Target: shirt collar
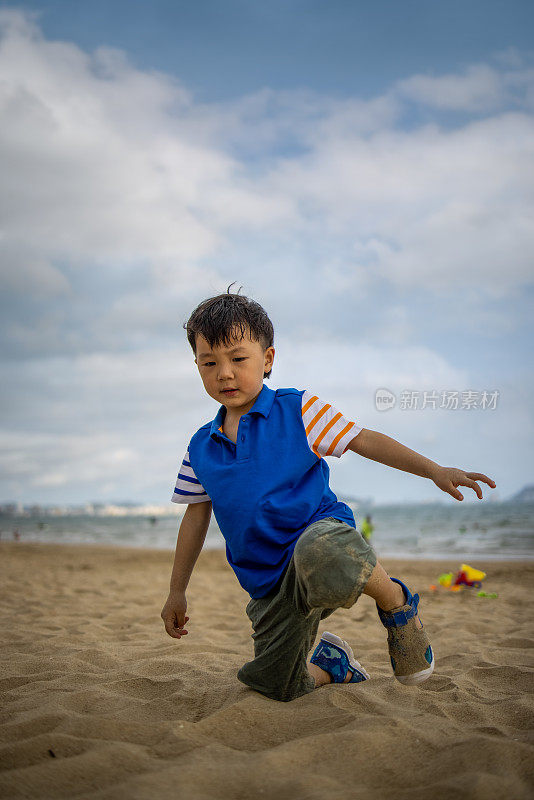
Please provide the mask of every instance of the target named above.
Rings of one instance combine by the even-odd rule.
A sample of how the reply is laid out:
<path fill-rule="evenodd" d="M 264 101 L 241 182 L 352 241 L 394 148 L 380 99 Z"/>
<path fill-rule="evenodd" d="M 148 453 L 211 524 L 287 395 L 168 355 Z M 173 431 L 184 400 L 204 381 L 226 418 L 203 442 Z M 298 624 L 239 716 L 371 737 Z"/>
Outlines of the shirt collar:
<path fill-rule="evenodd" d="M 276 391 L 269 388 L 267 385 L 263 384 L 263 387 L 256 400 L 253 406 L 246 414 L 258 413 L 267 418 L 272 407 L 276 393 Z M 226 407 L 221 405 L 218 412 L 211 425 L 210 436 L 216 435 L 220 435 L 226 412 Z"/>

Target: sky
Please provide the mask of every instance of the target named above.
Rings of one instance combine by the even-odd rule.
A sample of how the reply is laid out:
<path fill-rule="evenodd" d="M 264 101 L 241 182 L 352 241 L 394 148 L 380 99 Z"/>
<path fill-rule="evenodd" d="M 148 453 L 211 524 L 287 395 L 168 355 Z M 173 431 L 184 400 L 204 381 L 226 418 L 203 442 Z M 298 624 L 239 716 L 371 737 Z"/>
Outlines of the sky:
<path fill-rule="evenodd" d="M 262 304 L 275 327 L 275 364 L 268 386 L 309 389 L 362 427 L 381 431 L 440 464 L 485 473 L 497 482 L 497 491 L 483 487 L 485 498 L 506 499 L 534 479 L 532 346 L 534 235 L 534 6 L 528 2 L 329 2 L 282 0 L 270 2 L 76 2 L 0 3 L 0 222 L 2 409 L 0 459 L 0 502 L 49 505 L 123 501 L 167 504 L 190 438 L 220 407 L 205 392 L 182 326 L 201 300 L 232 288 Z M 376 503 L 454 501 L 429 481 L 349 453 L 328 460 L 332 488 L 340 496 L 373 498 Z M 394 408 L 377 408 L 376 390 L 387 390 L 395 398 Z"/>

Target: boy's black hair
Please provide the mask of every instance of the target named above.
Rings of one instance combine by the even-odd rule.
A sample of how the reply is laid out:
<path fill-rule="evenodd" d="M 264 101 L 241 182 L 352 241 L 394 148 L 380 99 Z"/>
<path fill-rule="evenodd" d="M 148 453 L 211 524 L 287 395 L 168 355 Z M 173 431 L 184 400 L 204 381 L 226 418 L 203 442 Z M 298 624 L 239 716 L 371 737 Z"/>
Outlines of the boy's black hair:
<path fill-rule="evenodd" d="M 265 310 L 256 302 L 237 293 L 230 293 L 230 285 L 227 292 L 207 299 L 201 302 L 192 313 L 189 319 L 183 326 L 187 333 L 187 337 L 196 358 L 196 334 L 200 334 L 204 337 L 211 347 L 230 344 L 236 327 L 240 330 L 240 338 L 244 339 L 247 334 L 247 327 L 251 339 L 259 342 L 264 350 L 274 345 L 274 328 Z M 268 373 L 264 373 L 264 378 L 270 378 L 272 370 Z"/>

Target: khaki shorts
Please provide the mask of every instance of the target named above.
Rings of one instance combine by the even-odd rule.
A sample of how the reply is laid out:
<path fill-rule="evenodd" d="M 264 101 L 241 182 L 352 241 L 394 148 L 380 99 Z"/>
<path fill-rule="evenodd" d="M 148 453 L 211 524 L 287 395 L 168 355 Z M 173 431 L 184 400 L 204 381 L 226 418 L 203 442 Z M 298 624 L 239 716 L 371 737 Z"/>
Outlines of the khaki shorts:
<path fill-rule="evenodd" d="M 290 701 L 313 690 L 316 684 L 307 669 L 306 658 L 315 641 L 320 620 L 329 616 L 337 607 L 350 608 L 361 594 L 377 562 L 377 558 L 371 546 L 354 527 L 329 516 L 308 526 L 299 537 L 291 559 L 276 588 L 264 597 L 250 600 L 245 610 L 252 624 L 255 658 L 240 668 L 237 675 L 238 679 L 253 689 L 272 699 L 283 701 Z"/>

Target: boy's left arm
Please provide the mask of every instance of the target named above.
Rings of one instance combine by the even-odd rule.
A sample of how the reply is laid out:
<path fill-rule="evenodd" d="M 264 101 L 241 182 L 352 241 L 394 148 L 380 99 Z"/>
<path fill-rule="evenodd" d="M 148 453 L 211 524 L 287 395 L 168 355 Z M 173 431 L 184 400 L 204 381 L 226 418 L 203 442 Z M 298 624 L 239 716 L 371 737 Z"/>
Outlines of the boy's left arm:
<path fill-rule="evenodd" d="M 479 499 L 482 499 L 482 490 L 476 481 L 483 481 L 492 488 L 496 487 L 495 482 L 484 474 L 465 471 L 457 468 L 443 467 L 382 433 L 367 429 L 362 429 L 350 443 L 347 448 L 358 454 L 370 459 L 401 470 L 423 477 L 430 478 L 439 488 L 459 501 L 464 500 L 463 495 L 456 489 L 460 485 L 471 488 L 475 491 Z"/>

